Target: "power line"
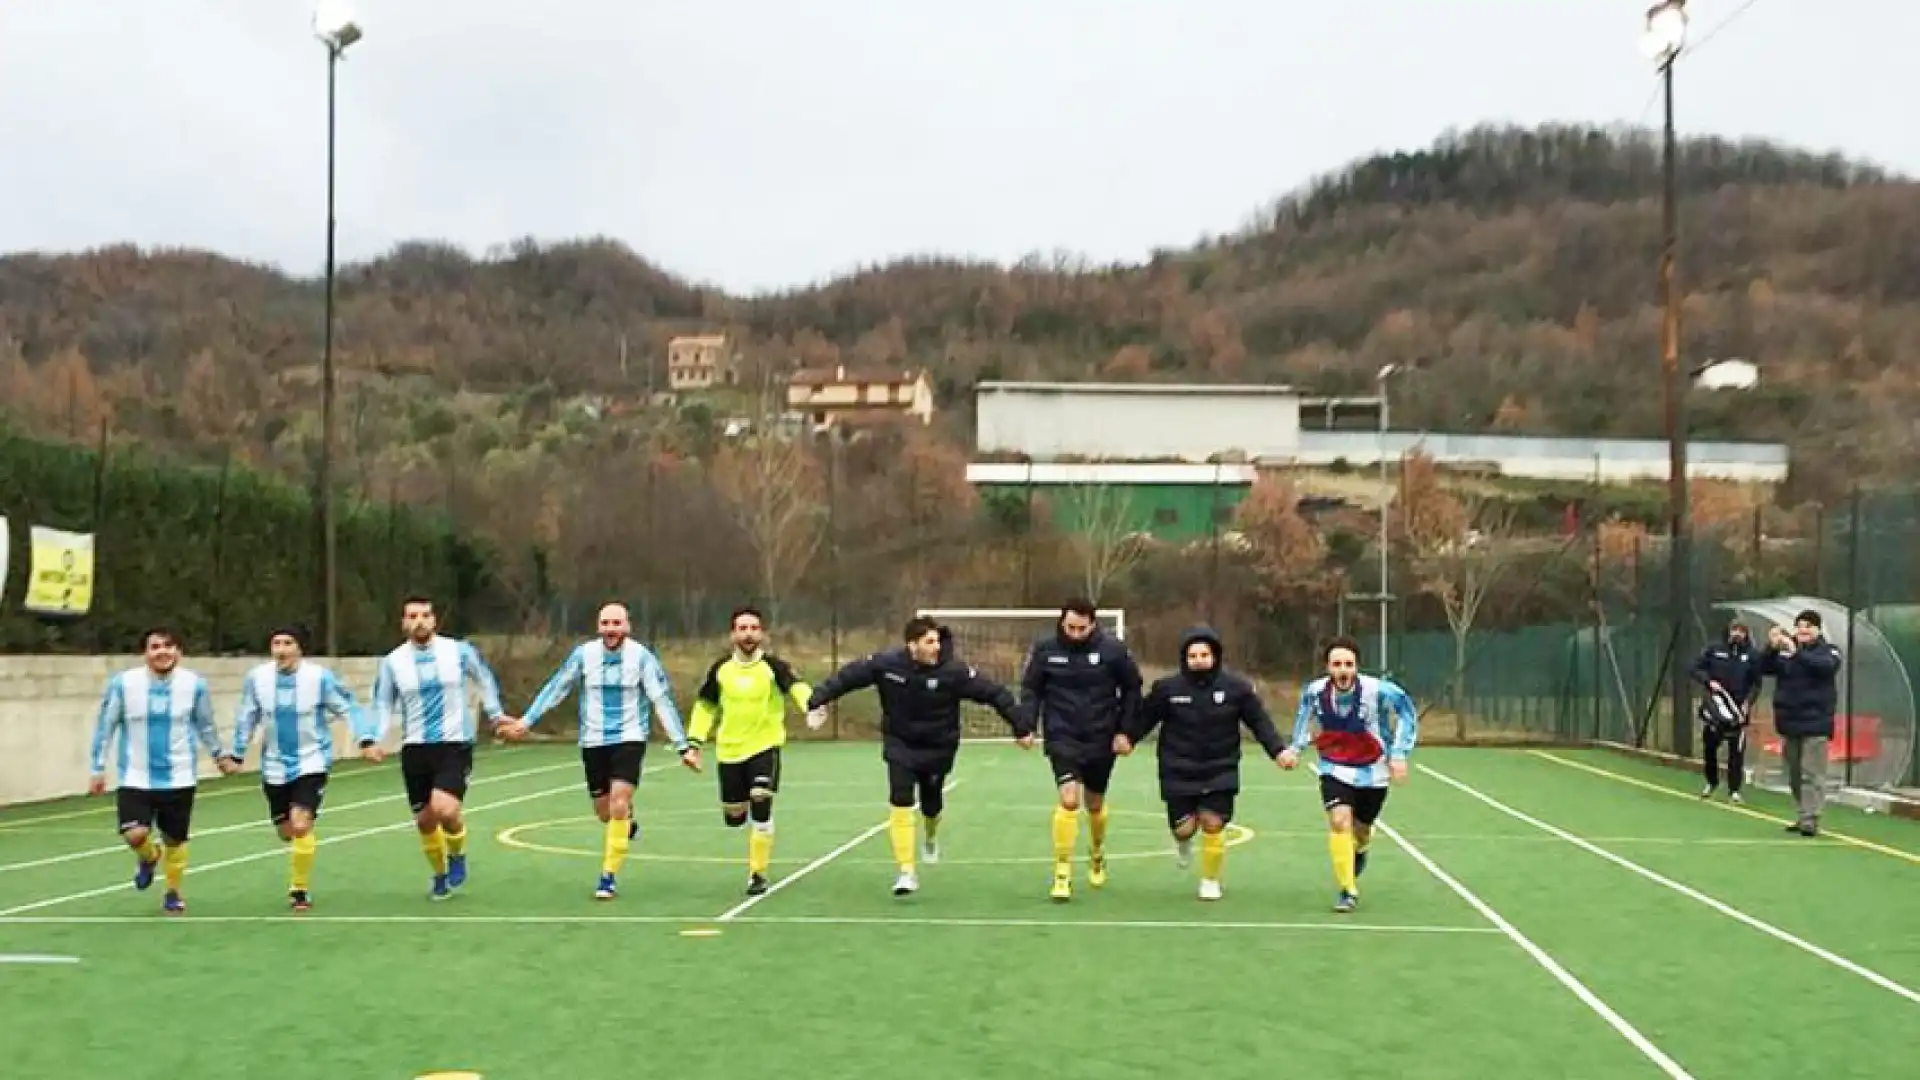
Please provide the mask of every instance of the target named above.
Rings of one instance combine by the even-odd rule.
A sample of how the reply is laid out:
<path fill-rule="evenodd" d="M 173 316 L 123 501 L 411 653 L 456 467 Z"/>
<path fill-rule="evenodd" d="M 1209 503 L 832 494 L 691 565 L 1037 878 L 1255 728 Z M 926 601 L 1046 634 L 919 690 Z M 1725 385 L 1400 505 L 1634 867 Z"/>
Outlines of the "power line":
<path fill-rule="evenodd" d="M 1746 0 L 1741 5 L 1709 29 L 1698 42 L 1689 47 L 1684 51 L 1691 53 L 1701 50 L 1758 4 L 1761 0 Z"/>
<path fill-rule="evenodd" d="M 1660 79 L 1655 79 L 1654 84 L 1640 111 L 1635 127 L 1644 127 L 1648 121 L 1648 117 L 1659 98 L 1662 87 Z"/>

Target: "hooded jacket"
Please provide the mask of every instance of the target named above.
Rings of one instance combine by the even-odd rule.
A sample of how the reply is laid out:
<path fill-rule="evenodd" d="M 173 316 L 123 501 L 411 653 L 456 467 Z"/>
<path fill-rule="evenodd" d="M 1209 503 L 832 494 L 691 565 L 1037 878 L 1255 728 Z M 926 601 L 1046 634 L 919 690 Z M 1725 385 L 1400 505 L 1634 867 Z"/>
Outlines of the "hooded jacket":
<path fill-rule="evenodd" d="M 913 769 L 939 769 L 953 759 L 961 739 L 961 702 L 970 701 L 991 706 L 1013 729 L 1016 736 L 1030 734 L 1031 727 L 1020 714 L 1010 690 L 980 673 L 955 655 L 950 630 L 940 627 L 940 654 L 933 665 L 917 664 L 905 644 L 851 662 L 814 688 L 807 709 L 817 709 L 848 693 L 870 687 L 877 689 L 882 711 L 883 756 L 886 760 Z"/>
<path fill-rule="evenodd" d="M 1189 795 L 1238 791 L 1243 727 L 1251 732 L 1269 758 L 1278 756 L 1288 746 L 1249 679 L 1224 667 L 1224 652 L 1218 635 L 1205 626 L 1189 630 L 1180 640 L 1180 673 L 1157 679 L 1125 733 L 1136 744 L 1159 727 L 1158 762 L 1162 795 Z M 1216 663 L 1211 670 L 1193 671 L 1186 663 L 1187 648 L 1198 641 L 1211 645 Z"/>
<path fill-rule="evenodd" d="M 1137 665 L 1125 645 L 1097 626 L 1086 642 L 1071 642 L 1058 630 L 1035 641 L 1026 659 L 1021 684 L 1021 708 L 1028 724 L 1042 732 L 1049 755 L 1079 761 L 1112 756 L 1112 739 L 1138 711 L 1143 680 Z"/>

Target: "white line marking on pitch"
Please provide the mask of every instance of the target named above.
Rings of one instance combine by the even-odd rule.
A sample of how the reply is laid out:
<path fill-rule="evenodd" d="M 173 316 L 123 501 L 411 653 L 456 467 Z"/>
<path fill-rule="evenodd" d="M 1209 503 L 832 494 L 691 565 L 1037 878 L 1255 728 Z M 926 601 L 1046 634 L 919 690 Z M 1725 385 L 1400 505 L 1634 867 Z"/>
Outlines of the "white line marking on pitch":
<path fill-rule="evenodd" d="M 116 884 L 37 901 L 0 910 L 0 921 L 19 914 L 72 902 L 131 890 L 131 883 L 124 881 Z M 466 814 L 480 813 L 555 795 L 580 790 L 580 784 L 574 783 L 465 809 Z M 277 847 L 249 855 L 188 867 L 190 875 L 276 857 L 284 857 L 285 847 Z M 410 818 L 394 823 L 321 838 L 319 843 L 323 845 L 414 828 L 414 822 Z M 649 771 L 661 770 L 670 766 L 660 765 Z"/>
<path fill-rule="evenodd" d="M 1376 826 L 1431 874 L 1464 900 L 1523 950 L 1539 965 L 1673 1080 L 1695 1080 L 1689 1073 L 1542 949 L 1510 923 L 1488 904 L 1428 857 L 1403 835 L 1383 821 Z"/>
<path fill-rule="evenodd" d="M 124 843 L 9 864 L 0 864 L 0 874 L 54 865 L 96 857 L 129 853 Z M 336 814 L 347 811 L 392 803 L 404 804 L 404 794 L 391 794 L 344 804 L 324 806 L 322 814 Z M 480 778 L 473 781 L 473 786 L 579 767 L 571 763 L 562 763 Z M 248 821 L 191 832 L 194 839 L 270 827 L 261 822 Z"/>
<path fill-rule="evenodd" d="M 712 921 L 727 922 L 737 921 L 740 916 L 784 888 L 814 872 L 886 829 L 889 822 L 883 820 L 860 833 L 848 841 L 799 868 L 789 875 L 771 883 L 767 891 L 756 896 L 751 896 L 730 908 Z M 943 787 L 943 794 L 955 790 L 964 779 L 950 779 Z"/>
<path fill-rule="evenodd" d="M 1920 1004 L 1920 993 L 1850 960 L 1736 908 L 1698 890 L 1643 866 L 1574 834 L 1509 806 L 1464 783 L 1423 765 L 1422 771 L 1497 810 L 1611 862 L 1648 880 L 1672 890 L 1752 928 L 1811 954 L 1916 1004 Z"/>
<path fill-rule="evenodd" d="M 63 821 L 114 813 L 115 807 L 110 799 L 103 805 L 98 804 L 77 809 L 0 820 L 0 831 L 21 830 L 35 830 L 49 822 Z M 235 782 L 197 795 L 196 806 L 201 801 L 232 796 L 259 793 L 256 785 Z M 332 779 L 341 782 L 364 776 L 392 775 L 384 772 L 381 766 L 364 765 L 338 772 Z M 255 769 L 244 775 L 257 781 L 259 772 Z M 359 762 L 357 757 L 346 761 Z"/>
<path fill-rule="evenodd" d="M 1501 931 L 1490 926 L 1406 925 L 1321 921 L 1129 920 L 960 917 L 748 916 L 733 919 L 735 924 L 876 927 L 898 925 L 922 927 L 1205 930 L 1370 932 L 1439 935 L 1499 935 Z M 195 915 L 172 920 L 158 914 L 133 916 L 29 916 L 0 919 L 0 926 L 150 925 L 163 922 L 170 926 L 251 924 L 448 925 L 467 923 L 489 925 L 683 925 L 710 922 L 706 916 L 622 915 L 591 916 L 539 915 L 416 916 L 398 915 L 342 916 L 310 915 L 211 916 Z"/>
<path fill-rule="evenodd" d="M 1793 824 L 1793 819 L 1764 812 L 1750 806 L 1699 799 L 1694 790 L 1683 790 L 1645 780 L 1543 751 L 1531 750 L 1530 755 L 1553 763 L 1641 789 L 1694 803 L 1703 807 L 1782 825 Z M 1823 836 L 1847 845 L 1889 856 L 1914 864 L 1920 864 L 1920 853 L 1864 839 L 1824 827 L 1820 831 Z M 1804 840 L 1784 840 L 1779 842 L 1816 850 L 1833 846 L 1824 844 L 1805 844 Z M 1595 837 L 1596 842 L 1606 842 Z"/>
<path fill-rule="evenodd" d="M 67 965 L 80 963 L 80 958 L 69 956 L 26 954 L 0 954 L 0 965 Z"/>

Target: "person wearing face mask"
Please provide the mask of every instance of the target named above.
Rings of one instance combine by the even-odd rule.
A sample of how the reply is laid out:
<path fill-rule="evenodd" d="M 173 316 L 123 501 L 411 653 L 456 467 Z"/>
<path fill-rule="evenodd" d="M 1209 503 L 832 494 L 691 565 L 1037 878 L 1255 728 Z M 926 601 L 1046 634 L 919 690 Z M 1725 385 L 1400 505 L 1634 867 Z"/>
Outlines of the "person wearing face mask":
<path fill-rule="evenodd" d="M 1749 629 L 1740 622 L 1730 624 L 1724 641 L 1706 647 L 1691 669 L 1691 676 L 1708 691 L 1699 709 L 1703 725 L 1702 756 L 1705 785 L 1699 797 L 1710 798 L 1719 784 L 1719 756 L 1722 745 L 1726 748 L 1727 787 L 1732 802 L 1742 802 L 1742 787 L 1751 708 L 1761 688 L 1760 655 L 1751 645 Z"/>
<path fill-rule="evenodd" d="M 1201 876 L 1198 895 L 1203 902 L 1222 898 L 1221 875 L 1226 852 L 1225 827 L 1232 819 L 1238 789 L 1243 726 L 1253 734 L 1267 756 L 1277 762 L 1287 746 L 1251 681 L 1224 667 L 1220 637 L 1208 627 L 1196 627 L 1182 636 L 1179 672 L 1156 680 L 1138 710 L 1112 742 L 1116 756 L 1130 756 L 1134 746 L 1159 727 L 1158 756 L 1159 783 L 1180 867 L 1190 865 L 1193 834 L 1201 834 Z"/>
<path fill-rule="evenodd" d="M 1828 747 L 1835 730 L 1836 685 L 1841 663 L 1841 650 L 1824 638 L 1820 613 L 1809 609 L 1797 614 L 1791 634 L 1776 626 L 1769 631 L 1768 649 L 1762 660 L 1762 672 L 1775 678 L 1773 701 L 1775 726 L 1782 738 L 1783 763 L 1797 808 L 1797 820 L 1785 830 L 1809 837 L 1816 836 L 1824 802 Z"/>

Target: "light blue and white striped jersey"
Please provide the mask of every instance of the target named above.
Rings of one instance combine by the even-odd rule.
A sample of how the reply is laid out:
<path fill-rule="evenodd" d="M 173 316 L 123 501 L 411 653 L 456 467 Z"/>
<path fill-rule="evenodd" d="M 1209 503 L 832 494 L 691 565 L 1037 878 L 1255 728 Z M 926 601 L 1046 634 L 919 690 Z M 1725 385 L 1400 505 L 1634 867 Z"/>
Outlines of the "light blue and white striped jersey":
<path fill-rule="evenodd" d="M 147 791 L 182 790 L 198 785 L 194 750 L 196 743 L 217 762 L 224 752 L 219 742 L 211 698 L 205 680 L 195 672 L 177 666 L 166 676 L 157 676 L 144 665 L 115 674 L 109 679 L 103 696 L 90 749 L 90 764 L 93 775 L 104 775 L 107 743 L 118 735 L 116 766 L 119 787 Z"/>
<path fill-rule="evenodd" d="M 330 718 L 346 719 L 356 737 L 371 737 L 371 730 L 352 694 L 329 668 L 303 660 L 290 672 L 283 672 L 271 661 L 256 666 L 245 675 L 230 753 L 237 760 L 243 759 L 256 726 L 264 730 L 260 770 L 263 783 L 281 786 L 303 775 L 326 775 L 334 758 Z"/>
<path fill-rule="evenodd" d="M 647 741 L 653 716 L 657 716 L 676 752 L 687 747 L 686 735 L 664 668 L 651 650 L 629 638 L 616 650 L 608 650 L 602 640 L 594 639 L 578 645 L 538 693 L 523 718 L 530 727 L 578 687 L 579 744 L 586 748 Z"/>
<path fill-rule="evenodd" d="M 1323 734 L 1344 734 L 1348 746 L 1357 735 L 1375 741 L 1380 758 L 1366 765 L 1342 764 L 1328 760 L 1325 746 L 1317 763 L 1317 772 L 1357 788 L 1380 788 L 1390 786 L 1389 761 L 1406 759 L 1417 744 L 1418 715 L 1409 695 L 1393 681 L 1358 674 L 1354 690 L 1330 693 L 1330 677 L 1320 677 L 1303 687 L 1290 746 L 1297 753 L 1313 742 L 1313 727 L 1318 724 Z M 1385 724 L 1389 713 L 1393 723 L 1391 732 Z"/>
<path fill-rule="evenodd" d="M 403 744 L 456 744 L 476 741 L 467 689 L 468 678 L 479 686 L 483 711 L 490 721 L 503 715 L 498 682 L 475 648 L 467 642 L 436 635 L 424 646 L 403 642 L 382 659 L 374 685 L 375 739 L 383 741 L 391 727 L 396 708 L 400 712 Z"/>

